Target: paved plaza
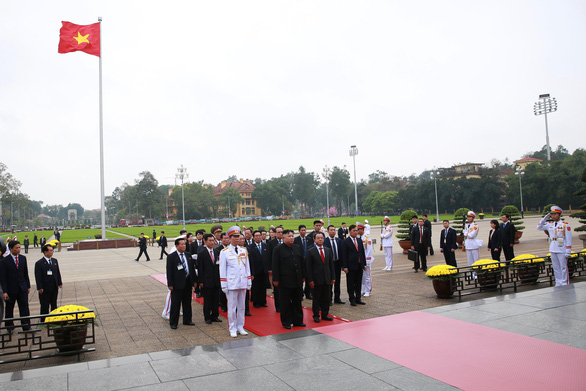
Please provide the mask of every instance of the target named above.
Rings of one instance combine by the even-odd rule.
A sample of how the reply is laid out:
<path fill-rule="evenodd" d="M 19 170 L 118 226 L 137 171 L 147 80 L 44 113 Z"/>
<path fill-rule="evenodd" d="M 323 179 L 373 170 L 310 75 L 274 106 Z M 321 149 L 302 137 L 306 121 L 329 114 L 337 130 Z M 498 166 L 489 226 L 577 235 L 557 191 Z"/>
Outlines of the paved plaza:
<path fill-rule="evenodd" d="M 243 389 L 337 389 L 342 385 L 350 389 L 447 389 L 453 387 L 406 365 L 386 359 L 319 331 L 310 329 L 281 335 L 259 337 L 252 334 L 235 340 L 229 337 L 226 322 L 205 325 L 200 304 L 193 302 L 195 327 L 180 327 L 172 331 L 161 313 L 167 291 L 166 286 L 149 276 L 164 273 L 165 262 L 158 259 L 158 247 L 149 247 L 151 262 L 133 261 L 139 251 L 135 248 L 55 253 L 61 264 L 64 286 L 60 304 L 77 304 L 96 309 L 101 327 L 96 328 L 96 351 L 84 354 L 80 363 L 76 357 L 60 357 L 0 365 L 0 389 L 31 389 L 42 384 L 45 389 L 110 389 L 220 389 L 237 383 Z M 586 307 L 586 280 L 576 278 L 569 287 L 552 288 L 545 284 L 522 287 L 516 295 L 510 290 L 501 294 L 489 292 L 458 299 L 438 299 L 423 272 L 413 273 L 412 264 L 396 245 L 393 272 L 382 271 L 384 260 L 381 251 L 375 251 L 373 296 L 364 299 L 367 306 L 334 305 L 330 313 L 354 322 L 393 315 L 420 311 L 586 350 L 586 318 L 583 314 Z M 520 245 L 515 247 L 516 254 L 529 253 L 540 255 L 547 253 L 547 243 L 542 233 L 533 229 L 539 219 L 526 218 L 526 229 Z M 39 313 L 38 299 L 33 287 L 30 297 L 31 313 Z M 430 266 L 444 263 L 442 254 L 437 253 L 427 261 Z M 42 254 L 32 249 L 27 256 L 32 264 Z M 480 222 L 481 236 L 488 236 L 487 220 Z M 582 243 L 574 233 L 573 250 L 582 250 Z M 458 252 L 457 259 L 460 265 L 466 264 L 465 253 Z M 440 225 L 434 225 L 434 245 L 438 240 Z M 305 300 L 303 304 L 310 307 L 312 301 Z M 376 227 L 372 236 L 378 237 Z"/>

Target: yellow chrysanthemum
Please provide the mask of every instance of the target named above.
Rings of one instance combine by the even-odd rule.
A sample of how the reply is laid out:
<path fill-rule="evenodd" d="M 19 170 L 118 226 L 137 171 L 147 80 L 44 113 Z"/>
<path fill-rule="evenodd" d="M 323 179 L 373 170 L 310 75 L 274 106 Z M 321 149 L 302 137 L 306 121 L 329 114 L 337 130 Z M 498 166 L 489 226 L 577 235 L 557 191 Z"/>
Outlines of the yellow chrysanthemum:
<path fill-rule="evenodd" d="M 445 276 L 453 274 L 457 274 L 457 268 L 454 267 L 449 265 L 437 265 L 432 267 L 426 272 L 426 276 L 431 277 Z"/>
<path fill-rule="evenodd" d="M 519 263 L 517 264 L 524 263 L 534 263 L 543 262 L 546 260 L 543 258 L 538 258 L 537 256 L 530 254 L 522 254 L 517 256 L 512 259 L 513 263 Z"/>
<path fill-rule="evenodd" d="M 471 266 L 475 269 L 479 270 L 494 269 L 500 268 L 506 266 L 502 263 L 494 261 L 496 260 L 490 259 L 482 259 L 473 263 Z"/>
<path fill-rule="evenodd" d="M 581 255 L 582 251 L 585 251 L 583 250 L 579 253 L 574 252 L 576 251 L 571 251 L 570 259 L 571 258 L 575 258 Z M 548 253 L 547 256 L 551 257 L 551 253 Z"/>
<path fill-rule="evenodd" d="M 66 305 L 57 308 L 49 313 L 51 314 L 55 314 L 54 316 L 50 316 L 45 319 L 45 322 L 55 322 L 74 321 L 83 319 L 96 318 L 94 312 L 90 312 L 76 315 L 71 314 L 69 315 L 56 315 L 62 313 L 67 313 L 81 311 L 85 311 L 90 310 L 86 307 L 77 305 Z"/>

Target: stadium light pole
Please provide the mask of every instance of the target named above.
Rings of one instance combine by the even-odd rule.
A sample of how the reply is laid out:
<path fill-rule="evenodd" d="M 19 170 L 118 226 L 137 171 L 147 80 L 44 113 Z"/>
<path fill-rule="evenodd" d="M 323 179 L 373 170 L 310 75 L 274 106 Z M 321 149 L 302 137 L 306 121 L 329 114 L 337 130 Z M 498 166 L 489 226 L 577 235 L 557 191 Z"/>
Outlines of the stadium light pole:
<path fill-rule="evenodd" d="M 354 145 L 352 145 L 350 150 L 349 153 L 352 158 L 353 158 L 354 172 L 355 195 L 355 215 L 358 216 L 359 210 L 358 212 L 357 193 L 357 187 L 356 172 L 355 157 L 358 153 L 358 148 Z"/>
<path fill-rule="evenodd" d="M 184 180 L 188 180 L 188 176 L 187 169 L 182 165 L 181 165 L 176 174 L 176 179 L 180 179 L 181 180 L 182 200 L 182 204 L 183 226 L 184 231 L 186 227 L 185 221 L 184 194 Z"/>
<path fill-rule="evenodd" d="M 323 169 L 323 175 L 325 180 L 326 188 L 326 203 L 327 213 L 328 227 L 330 224 L 330 217 L 329 196 L 329 184 L 331 169 L 326 165 Z"/>
<path fill-rule="evenodd" d="M 545 116 L 546 135 L 547 155 L 548 165 L 551 158 L 551 151 L 549 139 L 548 128 L 547 114 L 553 112 L 557 111 L 557 102 L 555 98 L 550 98 L 550 94 L 541 94 L 539 97 L 540 100 L 534 104 L 534 113 L 536 116 L 544 114 Z"/>
<path fill-rule="evenodd" d="M 524 218 L 524 208 L 523 203 L 522 184 L 522 177 L 525 173 L 519 165 L 516 169 L 515 175 L 517 175 L 519 179 L 520 192 L 520 196 L 521 214 L 522 218 Z"/>

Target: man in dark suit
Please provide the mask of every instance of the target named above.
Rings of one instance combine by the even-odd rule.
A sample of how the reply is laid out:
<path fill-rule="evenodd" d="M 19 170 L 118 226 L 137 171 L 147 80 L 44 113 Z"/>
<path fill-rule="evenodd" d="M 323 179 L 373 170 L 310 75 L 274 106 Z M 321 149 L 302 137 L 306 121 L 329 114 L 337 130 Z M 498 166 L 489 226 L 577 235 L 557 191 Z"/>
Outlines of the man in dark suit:
<path fill-rule="evenodd" d="M 183 324 L 193 326 L 191 305 L 193 288 L 196 282 L 196 275 L 193 261 L 191 255 L 186 250 L 186 242 L 184 238 L 176 238 L 175 243 L 176 251 L 167 256 L 166 268 L 167 282 L 171 295 L 170 325 L 171 329 L 177 329 L 180 311 L 181 307 L 183 311 Z"/>
<path fill-rule="evenodd" d="M 159 245 L 161 248 L 161 254 L 159 259 L 162 260 L 164 255 L 168 256 L 169 255 L 166 251 L 166 248 L 168 245 L 167 239 L 164 231 L 161 231 L 161 234 L 159 240 Z"/>
<path fill-rule="evenodd" d="M 44 256 L 35 263 L 35 274 L 36 288 L 38 292 L 40 303 L 40 314 L 47 314 L 51 311 L 57 308 L 58 290 L 62 288 L 62 281 L 58 261 L 54 258 L 52 258 L 54 250 L 52 245 L 45 245 L 42 249 Z M 40 321 L 44 321 L 43 317 Z"/>
<path fill-rule="evenodd" d="M 332 304 L 332 298 L 334 303 L 341 304 L 345 304 L 345 302 L 341 300 L 340 293 L 340 287 L 341 269 L 342 271 L 340 256 L 342 241 L 339 237 L 336 237 L 336 228 L 331 224 L 328 228 L 328 237 L 324 241 L 324 246 L 332 250 L 332 256 L 334 267 L 334 277 L 335 283 L 331 286 L 330 299 L 330 304 Z"/>
<path fill-rule="evenodd" d="M 513 246 L 514 248 L 516 229 L 513 224 L 510 220 L 510 215 L 505 214 L 501 217 L 503 224 L 502 223 L 501 239 L 502 249 L 505 256 L 505 260 L 508 261 L 512 260 L 515 256 Z"/>
<path fill-rule="evenodd" d="M 29 238 L 28 240 L 28 235 L 25 235 L 25 239 L 24 239 L 23 243 L 25 250 L 25 254 L 28 254 L 28 250 L 30 243 Z"/>
<path fill-rule="evenodd" d="M 348 234 L 348 230 L 347 226 L 345 222 L 342 222 L 342 224 L 340 228 L 338 230 L 338 237 L 340 240 L 344 240 L 347 236 Z"/>
<path fill-rule="evenodd" d="M 361 299 L 362 273 L 366 268 L 366 262 L 365 253 L 362 241 L 357 236 L 357 227 L 354 225 L 349 225 L 349 236 L 342 242 L 340 255 L 341 254 L 342 269 L 346 274 L 347 289 L 351 306 L 356 306 L 357 304 L 366 305 Z"/>
<path fill-rule="evenodd" d="M 38 237 L 36 233 L 35 233 L 33 237 L 33 244 L 34 248 L 38 247 Z"/>
<path fill-rule="evenodd" d="M 301 304 L 302 298 L 302 289 L 304 278 L 304 268 L 302 251 L 294 242 L 293 230 L 285 230 L 283 233 L 283 243 L 274 248 L 272 258 L 272 267 L 273 285 L 279 289 L 280 309 L 280 316 L 283 327 L 290 330 L 292 326 L 304 327 L 306 326 L 303 322 L 303 313 Z"/>
<path fill-rule="evenodd" d="M 268 285 L 268 272 L 269 264 L 271 261 L 267 247 L 262 241 L 261 231 L 255 230 L 253 234 L 253 244 L 248 246 L 248 250 L 251 266 L 254 265 L 254 270 L 251 269 L 251 272 L 254 277 L 251 290 L 251 296 L 254 308 L 267 307 L 266 294 L 266 289 Z"/>
<path fill-rule="evenodd" d="M 308 241 L 313 245 L 313 240 L 314 236 L 317 232 L 321 232 L 321 229 L 323 226 L 324 225 L 322 220 L 314 220 L 313 223 L 313 227 L 314 227 L 313 231 L 308 234 L 307 237 Z"/>
<path fill-rule="evenodd" d="M 150 261 L 150 258 L 147 252 L 147 240 L 143 233 L 141 233 L 139 238 L 138 241 L 140 251 L 138 256 L 135 260 L 138 262 L 143 253 L 144 253 L 146 257 L 146 261 Z"/>
<path fill-rule="evenodd" d="M 215 237 L 211 234 L 205 234 L 203 237 L 204 246 L 200 247 L 198 254 L 198 277 L 199 285 L 203 298 L 203 311 L 206 324 L 210 324 L 213 322 L 223 322 L 219 318 L 219 305 L 220 289 L 219 258 L 214 251 Z"/>
<path fill-rule="evenodd" d="M 230 244 L 230 240 L 228 236 L 224 233 L 220 231 L 218 234 L 217 229 L 215 234 L 213 234 L 214 238 L 214 253 L 215 259 L 219 260 L 221 250 L 225 248 Z M 219 299 L 219 303 L 222 311 L 227 313 L 227 298 L 225 293 L 221 289 L 218 295 L 220 295 Z"/>
<path fill-rule="evenodd" d="M 449 226 L 449 221 L 444 219 L 443 224 L 444 228 L 441 232 L 440 237 L 440 250 L 444 255 L 445 260 L 446 264 L 452 266 L 457 267 L 455 252 L 458 248 L 457 241 L 457 234 L 455 230 Z"/>
<path fill-rule="evenodd" d="M 13 240 L 8 243 L 10 253 L 0 261 L 0 284 L 4 293 L 3 298 L 6 303 L 6 309 L 5 314 L 6 318 L 13 318 L 15 303 L 18 303 L 19 311 L 21 317 L 30 316 L 28 301 L 28 295 L 30 292 L 30 283 L 26 257 L 20 254 L 21 245 L 18 241 Z M 24 331 L 31 330 L 30 325 L 30 320 L 23 320 L 21 323 Z M 9 328 L 9 332 L 13 332 L 14 328 L 14 321 L 5 321 L 5 325 Z"/>
<path fill-rule="evenodd" d="M 419 256 L 416 262 L 414 267 L 416 274 L 420 266 L 420 260 L 421 262 L 421 268 L 423 271 L 427 271 L 427 264 L 426 257 L 428 252 L 430 248 L 430 234 L 428 229 L 424 227 L 424 221 L 421 217 L 418 221 L 418 225 L 414 227 L 411 231 L 411 249 L 417 251 Z"/>
<path fill-rule="evenodd" d="M 308 248 L 313 245 L 313 239 L 309 239 L 306 234 L 307 233 L 306 226 L 302 224 L 298 228 L 299 236 L 294 239 L 294 244 L 298 245 L 302 250 L 303 255 L 304 259 L 304 263 L 307 255 Z M 312 295 L 312 291 L 308 284 L 308 281 L 305 281 L 304 294 L 306 298 L 311 300 L 313 299 Z"/>
<path fill-rule="evenodd" d="M 429 255 L 433 257 L 434 253 L 432 241 L 432 225 L 427 216 L 427 214 L 423 214 L 424 223 L 424 227 L 428 228 L 430 235 L 430 246 Z"/>
<path fill-rule="evenodd" d="M 306 258 L 306 281 L 313 291 L 313 302 L 312 306 L 313 314 L 313 318 L 316 323 L 320 323 L 320 308 L 321 310 L 321 319 L 329 321 L 334 320 L 329 315 L 330 298 L 331 288 L 335 281 L 335 274 L 331 248 L 324 247 L 324 234 L 320 232 L 314 235 L 314 246 L 309 248 Z"/>
<path fill-rule="evenodd" d="M 278 246 L 283 243 L 283 229 L 280 225 L 279 227 L 275 228 L 275 238 L 269 240 L 267 244 L 267 248 L 271 261 L 269 271 L 268 270 L 270 283 L 273 288 L 273 295 L 275 307 L 276 312 L 280 312 L 280 299 L 279 290 L 278 286 L 273 284 L 273 255 L 274 249 Z"/>

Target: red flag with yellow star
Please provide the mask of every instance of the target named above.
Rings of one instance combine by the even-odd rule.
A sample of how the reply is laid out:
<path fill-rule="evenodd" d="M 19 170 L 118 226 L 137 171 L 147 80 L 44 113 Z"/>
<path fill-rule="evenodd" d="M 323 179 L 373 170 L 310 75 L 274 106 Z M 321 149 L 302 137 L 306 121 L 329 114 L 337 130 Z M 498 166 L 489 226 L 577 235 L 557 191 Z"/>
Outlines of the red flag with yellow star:
<path fill-rule="evenodd" d="M 100 23 L 97 23 L 89 25 L 78 25 L 68 22 L 62 21 L 62 27 L 60 30 L 60 39 L 58 49 L 58 53 L 67 53 L 77 51 L 82 51 L 86 53 L 100 57 Z"/>

